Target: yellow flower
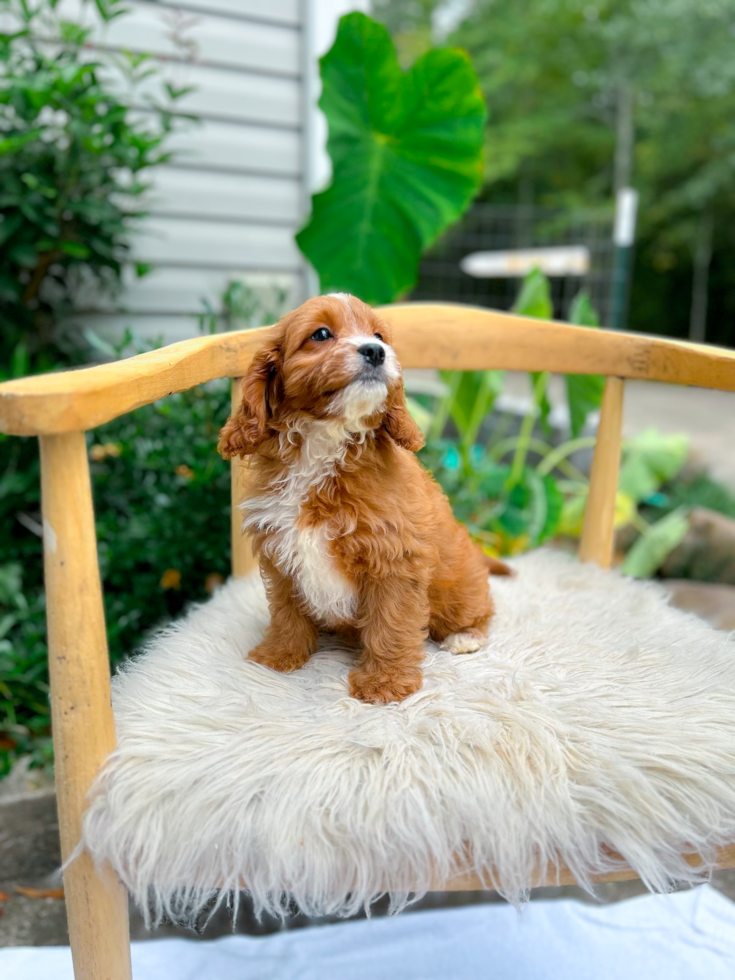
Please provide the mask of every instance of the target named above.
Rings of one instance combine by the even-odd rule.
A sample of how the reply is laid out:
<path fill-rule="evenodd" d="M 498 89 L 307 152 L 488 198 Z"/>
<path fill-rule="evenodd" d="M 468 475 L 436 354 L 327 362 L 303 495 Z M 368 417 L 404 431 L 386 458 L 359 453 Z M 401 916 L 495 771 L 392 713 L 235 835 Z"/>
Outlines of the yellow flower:
<path fill-rule="evenodd" d="M 614 517 L 614 525 L 615 529 L 628 525 L 635 517 L 637 510 L 636 502 L 631 496 L 622 491 L 618 490 L 616 494 Z"/>
<path fill-rule="evenodd" d="M 176 569 L 168 568 L 164 573 L 159 584 L 164 590 L 173 589 L 180 589 L 181 585 L 181 572 Z"/>
<path fill-rule="evenodd" d="M 194 471 L 188 465 L 184 464 L 179 464 L 175 469 L 175 473 L 179 476 L 183 477 L 190 480 L 194 477 Z"/>
<path fill-rule="evenodd" d="M 218 573 L 210 573 L 206 578 L 204 583 L 206 591 L 211 594 L 220 586 L 224 583 L 223 577 Z"/>
<path fill-rule="evenodd" d="M 103 460 L 108 457 L 119 457 L 122 452 L 122 445 L 115 443 L 106 443 L 104 444 L 96 444 L 91 447 L 89 451 L 89 456 L 93 461 L 98 462 Z"/>
<path fill-rule="evenodd" d="M 517 537 L 511 538 L 506 541 L 506 553 L 511 556 L 522 554 L 529 549 L 529 537 L 527 534 L 523 534 Z"/>

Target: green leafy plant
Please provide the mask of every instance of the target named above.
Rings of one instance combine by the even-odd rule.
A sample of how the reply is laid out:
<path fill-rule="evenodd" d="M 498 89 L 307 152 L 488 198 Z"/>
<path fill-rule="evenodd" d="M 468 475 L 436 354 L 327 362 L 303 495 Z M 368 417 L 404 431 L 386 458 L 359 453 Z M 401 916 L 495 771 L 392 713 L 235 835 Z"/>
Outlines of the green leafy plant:
<path fill-rule="evenodd" d="M 653 496 L 662 485 L 677 476 L 686 462 L 689 452 L 689 438 L 683 434 L 663 435 L 655 430 L 648 429 L 626 441 L 624 457 L 620 472 L 619 489 L 638 502 L 642 502 Z"/>
<path fill-rule="evenodd" d="M 215 450 L 219 428 L 229 413 L 230 393 L 227 381 L 177 394 L 108 423 L 88 436 L 110 654 L 113 665 L 138 648 L 147 631 L 180 613 L 189 602 L 202 599 L 229 574 L 230 470 Z M 32 440 L 15 440 L 7 447 L 0 484 L 0 740 L 0 776 L 4 750 L 6 762 L 31 748 L 37 763 L 47 760 L 49 723 L 46 689 L 47 679 L 37 450 Z"/>
<path fill-rule="evenodd" d="M 619 492 L 633 502 L 636 508 L 646 504 L 657 503 L 657 495 L 664 484 L 678 476 L 689 456 L 689 441 L 686 435 L 664 435 L 654 430 L 646 430 L 626 442 L 619 480 Z M 622 568 L 625 573 L 635 577 L 649 577 L 655 573 L 669 554 L 682 542 L 689 528 L 686 518 L 689 508 L 681 505 L 662 517 L 654 513 L 654 520 L 650 523 L 636 509 L 636 519 L 632 522 L 641 533 L 626 555 Z"/>
<path fill-rule="evenodd" d="M 604 377 L 597 375 L 571 375 L 565 375 L 565 384 L 570 423 L 570 433 L 573 439 L 579 436 L 589 415 L 600 408 L 604 387 Z M 519 295 L 512 310 L 520 315 L 549 319 L 553 319 L 553 307 L 548 279 L 540 270 L 533 270 L 524 278 Z M 568 316 L 569 322 L 576 325 L 593 328 L 599 327 L 599 318 L 586 291 L 581 290 L 571 304 Z M 548 397 L 548 385 L 549 375 L 532 374 L 535 412 L 540 412 L 541 424 L 546 428 L 551 406 Z"/>
<path fill-rule="evenodd" d="M 653 505 L 667 513 L 680 507 L 703 507 L 735 519 L 735 494 L 731 488 L 714 479 L 705 472 L 696 472 L 692 474 L 684 474 L 680 473 L 665 482 L 661 489 L 650 501 Z"/>
<path fill-rule="evenodd" d="M 641 536 L 635 540 L 627 553 L 623 567 L 627 573 L 641 578 L 653 573 L 680 544 L 685 544 L 674 574 L 684 577 L 690 576 L 705 581 L 728 581 L 723 564 L 722 554 L 705 538 L 694 547 L 694 553 L 703 552 L 695 564 L 691 562 L 692 547 L 687 553 L 685 540 L 692 529 L 689 514 L 695 508 L 711 511 L 735 519 L 735 496 L 729 488 L 715 480 L 705 472 L 677 472 L 676 457 L 680 459 L 681 449 L 676 444 L 677 437 L 662 437 L 650 432 L 642 442 L 644 449 L 649 446 L 653 460 L 635 464 L 632 475 L 636 478 L 642 473 L 641 484 L 649 491 L 652 485 L 655 490 L 647 495 L 640 508 L 641 519 L 643 524 Z M 670 455 L 669 462 L 662 457 L 668 447 Z M 723 553 L 727 555 L 727 545 L 723 545 Z M 653 473 L 653 479 L 649 479 L 648 471 Z"/>
<path fill-rule="evenodd" d="M 16 561 L 0 565 L 0 776 L 5 774 L 12 759 L 23 754 L 32 753 L 37 763 L 47 763 L 51 757 L 50 720 L 44 593 L 35 588 L 30 595 L 24 588 L 22 565 Z"/>
<path fill-rule="evenodd" d="M 633 577 L 644 578 L 651 577 L 658 570 L 672 550 L 680 544 L 689 530 L 685 509 L 681 508 L 667 515 L 645 529 L 629 550 L 622 565 L 622 572 Z"/>
<path fill-rule="evenodd" d="M 129 94 L 122 96 L 100 63 L 90 59 L 85 48 L 91 32 L 56 15 L 56 0 L 1 0 L 0 7 L 8 26 L 0 35 L 0 370 L 7 374 L 12 356 L 27 356 L 34 370 L 45 369 L 57 359 L 59 344 L 67 357 L 75 357 L 83 344 L 78 329 L 62 326 L 78 305 L 78 296 L 116 292 L 130 252 L 130 237 L 145 212 L 140 202 L 149 172 L 169 158 L 163 146 L 174 122 L 170 107 L 185 91 L 164 85 L 166 107 L 149 102 L 152 113 L 134 115 L 129 105 L 138 84 L 156 74 L 146 55 L 127 55 L 118 60 L 118 75 L 126 84 Z M 97 7 L 102 18 L 109 21 L 125 12 L 120 0 L 99 0 Z M 138 274 L 148 271 L 138 264 Z"/>
<path fill-rule="evenodd" d="M 214 334 L 222 330 L 243 329 L 275 323 L 286 310 L 287 291 L 277 284 L 264 288 L 256 289 L 246 281 L 235 279 L 226 288 L 222 294 L 218 306 L 214 307 L 207 298 L 202 300 L 203 310 L 197 317 L 200 332 L 204 334 Z"/>
<path fill-rule="evenodd" d="M 387 29 L 363 14 L 354 12 L 341 18 L 334 47 L 321 59 L 322 95 L 319 103 L 329 124 L 328 150 L 334 167 L 331 186 L 314 196 L 311 220 L 297 236 L 298 245 L 320 275 L 321 291 L 346 290 L 371 303 L 389 303 L 415 283 L 420 256 L 444 229 L 463 214 L 480 186 L 483 164 L 482 149 L 486 110 L 473 68 L 464 51 L 446 49 L 429 51 L 405 74 L 399 66 Z"/>
<path fill-rule="evenodd" d="M 503 438 L 502 424 L 484 445 L 478 445 L 479 432 L 504 387 L 503 371 L 445 371 L 440 374 L 447 394 L 437 402 L 428 432 L 430 446 L 425 456 L 447 488 L 458 516 L 468 524 L 472 533 L 492 550 L 511 552 L 539 545 L 560 531 L 565 501 L 556 473 L 563 470 L 575 485 L 586 486 L 586 477 L 567 461 L 576 450 L 589 447 L 595 440 L 578 438 L 590 413 L 599 408 L 605 380 L 596 376 L 566 376 L 571 440 L 557 448 L 533 436 L 538 423 L 549 434 L 548 373 L 531 374 L 532 400 L 530 411 L 522 418 L 519 435 Z M 550 319 L 553 312 L 548 281 L 537 269 L 524 278 L 513 312 L 522 315 Z M 571 304 L 570 321 L 586 326 L 597 326 L 599 322 L 586 293 L 582 291 Z M 458 432 L 457 445 L 441 441 L 448 423 Z M 529 452 L 541 458 L 537 465 L 529 465 Z M 510 462 L 503 461 L 510 452 Z"/>

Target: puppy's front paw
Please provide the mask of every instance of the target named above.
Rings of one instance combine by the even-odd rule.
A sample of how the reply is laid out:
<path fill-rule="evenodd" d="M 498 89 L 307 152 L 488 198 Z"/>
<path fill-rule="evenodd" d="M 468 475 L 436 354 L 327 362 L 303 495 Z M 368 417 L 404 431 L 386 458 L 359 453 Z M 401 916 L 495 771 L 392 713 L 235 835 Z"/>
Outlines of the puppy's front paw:
<path fill-rule="evenodd" d="M 271 646 L 267 643 L 263 642 L 248 653 L 247 660 L 252 661 L 279 672 L 292 672 L 303 666 L 309 660 L 309 651 L 280 649 Z"/>
<path fill-rule="evenodd" d="M 385 704 L 402 701 L 422 687 L 422 673 L 420 669 L 405 670 L 399 673 L 390 673 L 386 671 L 372 671 L 356 668 L 348 675 L 350 696 L 367 703 L 380 704 Z"/>

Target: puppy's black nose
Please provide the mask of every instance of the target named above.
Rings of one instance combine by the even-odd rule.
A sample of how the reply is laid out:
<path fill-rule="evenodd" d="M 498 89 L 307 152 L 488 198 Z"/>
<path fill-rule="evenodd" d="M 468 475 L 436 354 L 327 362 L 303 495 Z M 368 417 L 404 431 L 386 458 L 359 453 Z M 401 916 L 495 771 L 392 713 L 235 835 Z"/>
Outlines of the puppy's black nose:
<path fill-rule="evenodd" d="M 362 355 L 372 366 L 376 367 L 382 364 L 385 359 L 385 351 L 383 345 L 372 343 L 368 343 L 358 347 L 358 353 Z"/>

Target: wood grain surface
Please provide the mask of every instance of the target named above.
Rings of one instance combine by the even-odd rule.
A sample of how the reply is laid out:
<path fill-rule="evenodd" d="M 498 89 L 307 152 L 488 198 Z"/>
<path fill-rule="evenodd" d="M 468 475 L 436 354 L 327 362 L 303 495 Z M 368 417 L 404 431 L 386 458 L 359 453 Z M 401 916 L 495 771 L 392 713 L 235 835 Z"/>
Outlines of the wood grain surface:
<path fill-rule="evenodd" d="M 413 303 L 383 307 L 380 314 L 393 325 L 395 349 L 404 368 L 543 370 L 559 373 L 593 373 L 632 379 L 648 379 L 735 392 L 735 351 L 655 337 L 594 329 L 463 306 Z M 216 378 L 242 376 L 263 339 L 268 327 L 191 339 L 121 361 L 70 372 L 53 373 L 0 384 L 0 432 L 28 435 L 89 429 L 147 403 Z"/>

